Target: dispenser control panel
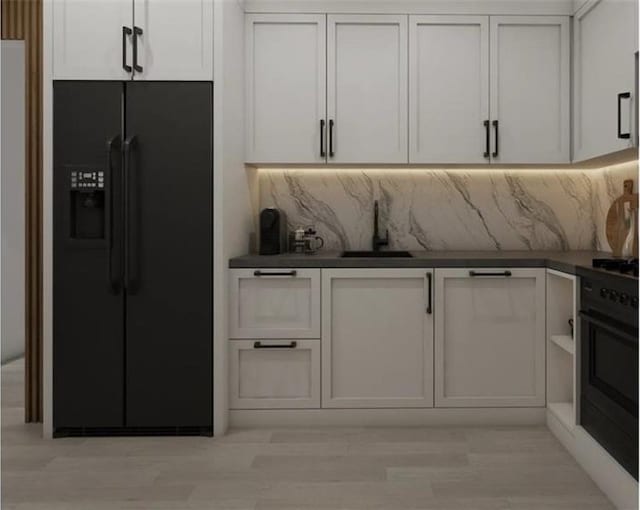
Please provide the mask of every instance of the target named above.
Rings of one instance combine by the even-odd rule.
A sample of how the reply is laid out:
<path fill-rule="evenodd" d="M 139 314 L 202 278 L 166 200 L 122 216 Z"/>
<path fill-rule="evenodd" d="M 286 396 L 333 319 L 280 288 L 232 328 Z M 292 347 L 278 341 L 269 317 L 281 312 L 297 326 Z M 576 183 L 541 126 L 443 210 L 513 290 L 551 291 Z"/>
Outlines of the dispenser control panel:
<path fill-rule="evenodd" d="M 104 176 L 104 171 L 92 170 L 86 169 L 88 170 L 73 170 L 71 173 L 71 190 L 85 190 L 89 191 L 94 190 L 103 190 L 105 185 Z"/>

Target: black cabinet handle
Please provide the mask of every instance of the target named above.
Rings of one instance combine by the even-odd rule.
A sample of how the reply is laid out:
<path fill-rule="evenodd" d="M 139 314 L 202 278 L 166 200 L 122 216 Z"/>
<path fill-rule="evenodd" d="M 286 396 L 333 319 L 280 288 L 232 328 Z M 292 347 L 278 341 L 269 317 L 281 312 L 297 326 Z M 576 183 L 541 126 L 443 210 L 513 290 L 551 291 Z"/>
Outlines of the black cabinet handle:
<path fill-rule="evenodd" d="M 297 346 L 297 341 L 292 341 L 287 344 L 262 344 L 259 340 L 254 343 L 254 349 L 295 349 Z"/>
<path fill-rule="evenodd" d="M 490 121 L 486 119 L 483 123 L 483 124 L 485 128 L 485 150 L 483 154 L 484 159 L 485 158 L 489 158 L 490 156 Z"/>
<path fill-rule="evenodd" d="M 427 276 L 427 294 L 428 292 L 427 304 L 426 313 L 428 314 L 432 314 L 433 309 L 432 304 L 432 273 L 428 272 L 426 276 Z"/>
<path fill-rule="evenodd" d="M 506 271 L 494 272 L 479 272 L 471 270 L 470 272 L 469 270 L 469 276 L 472 277 L 508 277 L 512 276 L 512 272 L 507 270 Z"/>
<path fill-rule="evenodd" d="M 331 118 L 329 121 L 329 157 L 334 157 L 333 142 L 333 130 L 334 122 Z"/>
<path fill-rule="evenodd" d="M 126 40 L 128 35 L 129 37 L 132 33 L 132 31 L 129 27 L 123 26 L 122 29 L 122 66 L 125 71 L 129 73 L 133 72 L 132 71 L 132 67 L 127 64 L 126 53 Z"/>
<path fill-rule="evenodd" d="M 113 168 L 113 161 L 112 154 L 115 148 L 119 148 L 116 143 L 120 140 L 118 134 L 107 141 L 106 147 L 107 151 L 107 167 L 105 183 L 105 191 L 107 195 L 106 203 L 108 204 L 109 210 L 106 216 L 107 223 L 106 230 L 108 249 L 108 278 L 110 291 L 114 294 L 118 294 L 120 290 L 122 274 L 121 261 L 121 220 L 120 215 L 121 207 L 119 189 L 120 191 L 119 180 Z"/>
<path fill-rule="evenodd" d="M 325 120 L 321 118 L 320 123 L 320 157 L 324 158 L 326 154 L 325 152 L 324 145 L 324 138 L 325 124 Z"/>
<path fill-rule="evenodd" d="M 134 135 L 127 138 L 124 142 L 124 193 L 125 197 L 124 204 L 124 219 L 125 233 L 124 238 L 125 256 L 124 277 L 126 290 L 130 294 L 135 294 L 137 289 L 138 280 L 137 269 L 137 244 L 138 226 L 136 192 L 135 177 L 135 173 L 131 164 L 131 150 L 137 143 L 137 137 Z"/>
<path fill-rule="evenodd" d="M 628 139 L 632 136 L 630 132 L 622 133 L 621 126 L 621 105 L 622 99 L 628 99 L 632 96 L 630 92 L 625 92 L 617 94 L 617 137 L 620 139 Z"/>
<path fill-rule="evenodd" d="M 492 157 L 497 157 L 499 153 L 499 125 L 498 120 L 495 120 L 491 122 L 495 130 L 495 151 L 492 153 Z"/>
<path fill-rule="evenodd" d="M 257 270 L 255 271 L 254 272 L 254 276 L 258 277 L 265 276 L 289 276 L 294 277 L 298 274 L 296 270 L 286 271 L 264 272 L 260 271 L 261 270 Z"/>
<path fill-rule="evenodd" d="M 138 37 L 142 35 L 144 31 L 140 27 L 134 26 L 133 31 L 133 67 L 136 72 L 143 72 L 143 67 L 138 64 Z"/>

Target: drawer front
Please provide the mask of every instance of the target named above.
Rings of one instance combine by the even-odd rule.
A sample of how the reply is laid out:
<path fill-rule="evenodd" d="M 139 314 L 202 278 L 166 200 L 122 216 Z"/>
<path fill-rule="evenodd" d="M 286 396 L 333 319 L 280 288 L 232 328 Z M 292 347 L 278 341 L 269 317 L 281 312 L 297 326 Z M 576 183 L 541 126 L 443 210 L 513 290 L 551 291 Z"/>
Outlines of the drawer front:
<path fill-rule="evenodd" d="M 284 269 L 239 269 L 231 270 L 230 287 L 230 338 L 320 338 L 320 269 Z"/>
<path fill-rule="evenodd" d="M 320 408 L 320 340 L 295 340 L 285 339 L 283 340 L 234 340 L 230 342 L 230 409 L 275 409 Z"/>

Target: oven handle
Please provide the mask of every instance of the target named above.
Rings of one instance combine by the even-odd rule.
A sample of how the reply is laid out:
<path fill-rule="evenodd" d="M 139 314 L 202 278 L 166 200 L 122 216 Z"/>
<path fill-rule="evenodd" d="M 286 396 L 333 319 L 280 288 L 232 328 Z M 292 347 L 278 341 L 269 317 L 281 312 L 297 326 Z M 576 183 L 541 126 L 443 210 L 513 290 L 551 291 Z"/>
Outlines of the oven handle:
<path fill-rule="evenodd" d="M 593 316 L 593 315 L 589 313 L 584 311 L 580 311 L 579 314 L 581 318 L 618 336 L 621 337 L 630 342 L 636 344 L 638 343 L 638 336 L 626 332 L 621 329 Z"/>

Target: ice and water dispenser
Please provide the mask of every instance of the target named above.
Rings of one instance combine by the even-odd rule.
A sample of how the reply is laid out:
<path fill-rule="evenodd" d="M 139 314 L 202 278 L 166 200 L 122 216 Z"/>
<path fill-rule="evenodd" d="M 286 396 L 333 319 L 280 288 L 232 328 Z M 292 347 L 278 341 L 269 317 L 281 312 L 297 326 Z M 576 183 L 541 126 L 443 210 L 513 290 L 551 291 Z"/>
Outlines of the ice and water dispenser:
<path fill-rule="evenodd" d="M 69 171 L 70 213 L 70 238 L 80 240 L 84 239 L 91 240 L 105 239 L 106 204 L 105 195 L 105 178 L 104 171 L 85 168 L 74 168 Z"/>

